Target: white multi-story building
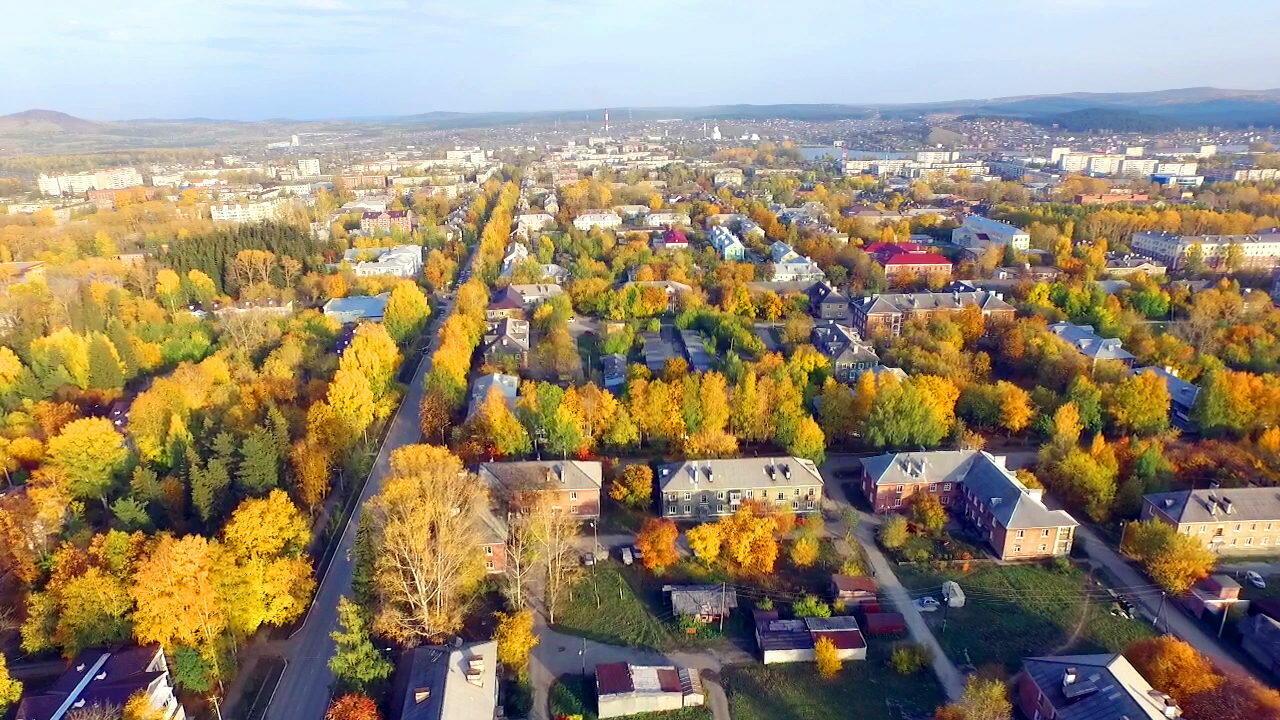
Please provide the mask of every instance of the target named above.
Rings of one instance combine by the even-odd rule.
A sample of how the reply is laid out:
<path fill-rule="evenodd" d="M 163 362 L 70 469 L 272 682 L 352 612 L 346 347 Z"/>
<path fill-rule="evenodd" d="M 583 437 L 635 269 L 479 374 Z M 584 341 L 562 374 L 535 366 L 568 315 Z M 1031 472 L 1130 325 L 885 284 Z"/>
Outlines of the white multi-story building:
<path fill-rule="evenodd" d="M 1125 177 L 1144 179 L 1155 173 L 1159 163 L 1157 160 L 1149 158 L 1138 158 L 1128 157 L 1121 163 L 1120 174 Z"/>
<path fill-rule="evenodd" d="M 417 245 L 400 245 L 387 248 L 355 248 L 347 250 L 344 254 L 344 262 L 349 263 L 352 271 L 357 276 L 384 276 L 415 277 L 421 273 L 423 265 L 421 247 Z"/>
<path fill-rule="evenodd" d="M 1182 235 L 1158 232 L 1135 232 L 1130 243 L 1134 251 L 1163 262 L 1173 271 L 1185 267 L 1188 253 L 1193 246 L 1197 246 L 1206 264 L 1214 268 L 1224 268 L 1233 247 L 1239 247 L 1241 268 L 1268 268 L 1280 265 L 1280 230 L 1273 229 L 1262 233 L 1238 235 Z"/>
<path fill-rule="evenodd" d="M 1091 155 L 1086 153 L 1077 153 L 1069 152 L 1061 155 L 1058 160 L 1059 167 L 1062 171 L 1070 173 L 1078 173 L 1087 171 Z"/>
<path fill-rule="evenodd" d="M 1072 153 L 1071 147 L 1055 147 L 1050 150 L 1049 163 L 1055 165 L 1059 164 L 1062 158 L 1067 155 Z"/>
<path fill-rule="evenodd" d="M 622 219 L 617 213 L 607 210 L 587 210 L 572 221 L 574 226 L 580 230 L 586 231 L 594 228 L 611 229 L 622 226 Z"/>
<path fill-rule="evenodd" d="M 157 174 L 153 174 L 151 180 L 153 187 L 178 187 L 182 185 L 184 181 L 184 174 L 180 172 L 175 173 Z"/>
<path fill-rule="evenodd" d="M 1250 168 L 1252 169 L 1235 170 L 1232 174 L 1232 179 L 1237 182 L 1253 182 L 1275 180 L 1280 179 L 1280 169 L 1276 168 Z"/>
<path fill-rule="evenodd" d="M 247 223 L 262 222 L 279 218 L 285 206 L 286 202 L 282 199 L 271 200 L 256 202 L 221 204 L 214 205 L 210 208 L 212 220 L 216 222 Z"/>
<path fill-rule="evenodd" d="M 320 161 L 316 158 L 303 158 L 298 161 L 298 172 L 300 177 L 314 177 L 321 175 Z"/>
<path fill-rule="evenodd" d="M 714 224 L 709 230 L 707 239 L 725 261 L 739 261 L 745 258 L 745 246 L 737 236 L 726 227 Z"/>
<path fill-rule="evenodd" d="M 932 164 L 941 163 L 951 163 L 959 160 L 960 153 L 956 151 L 929 150 L 931 151 L 916 151 L 915 156 L 916 162 Z"/>
<path fill-rule="evenodd" d="M 1016 250 L 1029 250 L 1030 239 L 1029 234 L 1023 230 L 1012 225 L 978 215 L 967 215 L 960 226 L 952 230 L 952 243 L 967 248 L 984 248 L 991 245 L 1010 245 Z"/>
<path fill-rule="evenodd" d="M 1160 162 L 1153 174 L 1158 174 L 1174 176 L 1192 176 L 1197 175 L 1198 163 L 1194 162 Z"/>
<path fill-rule="evenodd" d="M 55 196 L 72 195 L 79 195 L 91 190 L 123 189 L 143 185 L 142 175 L 133 167 L 124 167 L 112 169 L 72 174 L 54 175 L 41 174 L 38 178 L 38 189 L 42 194 Z"/>
<path fill-rule="evenodd" d="M 1088 170 L 1091 174 L 1100 175 L 1111 175 L 1120 173 L 1121 165 L 1125 159 L 1125 155 L 1107 154 L 1089 156 L 1088 164 Z"/>

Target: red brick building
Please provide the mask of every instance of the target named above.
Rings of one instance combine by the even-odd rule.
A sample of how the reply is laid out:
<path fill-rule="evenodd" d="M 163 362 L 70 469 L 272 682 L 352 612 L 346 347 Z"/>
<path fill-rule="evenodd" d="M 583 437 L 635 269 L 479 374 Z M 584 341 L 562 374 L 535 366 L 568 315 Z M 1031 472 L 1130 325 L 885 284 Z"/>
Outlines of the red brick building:
<path fill-rule="evenodd" d="M 915 243 L 882 243 L 869 244 L 865 249 L 883 268 L 890 283 L 907 279 L 934 276 L 950 277 L 952 273 L 952 264 L 946 257 L 929 251 L 924 247 Z"/>
<path fill-rule="evenodd" d="M 372 235 L 389 235 L 396 231 L 406 235 L 412 233 L 414 221 L 414 216 L 412 210 L 389 210 L 381 212 L 364 212 L 361 221 L 361 229 L 364 233 Z"/>
<path fill-rule="evenodd" d="M 493 496 L 501 504 L 512 506 L 518 505 L 518 499 L 529 492 L 550 493 L 558 499 L 557 505 L 568 509 L 571 514 L 584 520 L 598 518 L 600 513 L 602 478 L 602 466 L 599 461 L 553 461 L 493 462 L 480 464 L 479 471 L 480 479 L 487 483 Z"/>

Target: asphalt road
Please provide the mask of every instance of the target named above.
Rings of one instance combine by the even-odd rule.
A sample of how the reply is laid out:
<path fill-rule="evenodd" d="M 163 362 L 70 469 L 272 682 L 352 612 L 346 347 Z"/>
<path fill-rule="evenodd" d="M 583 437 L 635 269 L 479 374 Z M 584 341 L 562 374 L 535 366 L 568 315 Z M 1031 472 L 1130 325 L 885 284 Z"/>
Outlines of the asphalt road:
<path fill-rule="evenodd" d="M 322 720 L 328 707 L 333 679 L 327 664 L 335 645 L 329 634 L 337 627 L 337 605 L 339 598 L 350 593 L 353 573 L 351 554 L 364 504 L 381 489 L 389 471 L 389 456 L 397 448 L 420 441 L 421 435 L 419 424 L 419 408 L 424 392 L 424 382 L 431 365 L 431 357 L 439 345 L 439 326 L 454 308 L 452 298 L 433 317 L 427 330 L 430 341 L 387 432 L 370 475 L 342 535 L 337 548 L 325 574 L 319 581 L 314 599 L 302 625 L 278 650 L 287 663 L 265 715 L 267 720 Z"/>

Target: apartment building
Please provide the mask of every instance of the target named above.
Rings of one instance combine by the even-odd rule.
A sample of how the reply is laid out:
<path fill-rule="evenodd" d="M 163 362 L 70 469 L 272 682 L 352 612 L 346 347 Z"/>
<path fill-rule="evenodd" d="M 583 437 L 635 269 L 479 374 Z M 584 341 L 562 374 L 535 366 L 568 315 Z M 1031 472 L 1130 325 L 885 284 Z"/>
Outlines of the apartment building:
<path fill-rule="evenodd" d="M 862 490 L 877 514 L 906 511 L 915 497 L 926 494 L 937 497 L 941 504 L 981 533 L 998 556 L 1005 560 L 1025 560 L 1067 555 L 1070 551 L 1077 522 L 1065 511 L 1047 509 L 1042 500 L 1043 490 L 1027 488 L 1005 466 L 1004 459 L 982 451 L 933 451 L 912 453 L 890 453 L 863 460 Z"/>
<path fill-rule="evenodd" d="M 977 306 L 985 317 L 993 319 L 1014 319 L 1017 310 L 1003 299 L 1002 293 L 984 290 L 967 291 L 906 293 L 887 293 L 854 300 L 852 304 L 852 325 L 865 338 L 877 333 L 885 333 L 891 336 L 899 335 L 904 324 L 913 319 L 927 320 L 935 316 L 955 313 L 968 306 Z"/>
<path fill-rule="evenodd" d="M 118 168 L 71 174 L 50 175 L 40 174 L 37 180 L 37 186 L 40 193 L 52 196 L 81 195 L 91 190 L 102 190 L 121 189 L 143 185 L 143 179 L 140 173 L 133 167 Z"/>
<path fill-rule="evenodd" d="M 349 264 L 353 273 L 357 276 L 394 276 L 410 278 L 415 277 L 421 273 L 423 267 L 422 248 L 417 245 L 399 245 L 387 248 L 353 248 L 344 252 L 343 261 Z"/>
<path fill-rule="evenodd" d="M 742 242 L 732 231 L 721 225 L 712 225 L 708 232 L 708 241 L 724 261 L 740 261 L 744 259 L 746 250 L 745 246 Z"/>
<path fill-rule="evenodd" d="M 587 210 L 574 219 L 573 223 L 576 228 L 583 231 L 588 231 L 594 228 L 613 229 L 622 226 L 622 217 L 610 210 Z"/>
<path fill-rule="evenodd" d="M 1137 179 L 1145 179 L 1155 173 L 1160 163 L 1158 160 L 1151 158 L 1138 158 L 1126 157 L 1122 163 L 1119 174 L 1125 177 Z"/>
<path fill-rule="evenodd" d="M 1212 551 L 1220 553 L 1271 552 L 1280 547 L 1280 488 L 1248 488 L 1188 490 L 1153 494 L 1144 497 L 1141 515 L 1142 520 L 1157 519 L 1176 528 L 1179 533 L 1196 538 Z"/>
<path fill-rule="evenodd" d="M 860 374 L 879 365 L 879 358 L 871 344 L 863 342 L 860 336 L 851 328 L 831 320 L 823 320 L 813 326 L 810 339 L 815 348 L 830 360 L 832 374 L 839 382 L 850 383 L 855 381 Z"/>
<path fill-rule="evenodd" d="M 571 514 L 584 520 L 598 518 L 600 514 L 602 479 L 602 463 L 595 461 L 550 460 L 545 461 L 494 462 L 480 464 L 478 471 L 480 479 L 487 484 L 497 504 L 507 510 L 517 509 L 523 505 L 530 493 L 552 494 L 558 507 L 567 508 Z"/>
<path fill-rule="evenodd" d="M 303 158 L 298 161 L 298 173 L 300 177 L 315 177 L 321 175 L 321 168 L 319 158 Z"/>
<path fill-rule="evenodd" d="M 387 210 L 380 212 L 365 212 L 362 216 L 360 224 L 361 231 L 370 235 L 388 235 L 398 231 L 406 235 L 412 233 L 414 222 L 414 215 L 411 209 L 403 210 Z"/>
<path fill-rule="evenodd" d="M 1023 717 L 1041 720 L 1100 720 L 1107 719 L 1148 720 L 1174 720 L 1180 717 L 1181 710 L 1169 695 L 1154 689 L 1124 656 L 1119 654 L 1099 654 L 1095 655 L 1066 655 L 1025 658 L 1020 672 L 1013 679 L 1015 700 Z"/>
<path fill-rule="evenodd" d="M 1066 322 L 1060 322 L 1049 326 L 1049 330 L 1069 344 L 1075 350 L 1086 357 L 1093 365 L 1104 360 L 1116 361 L 1131 367 L 1136 357 L 1123 348 L 1121 340 L 1114 338 L 1104 338 L 1098 335 L 1092 326 L 1074 324 Z"/>
<path fill-rule="evenodd" d="M 1259 233 L 1235 235 L 1183 235 L 1161 232 L 1138 232 L 1133 234 L 1130 245 L 1134 251 L 1163 262 L 1171 269 L 1176 270 L 1186 267 L 1188 253 L 1194 245 L 1198 248 L 1208 267 L 1225 269 L 1229 255 L 1233 252 L 1233 247 L 1238 247 L 1241 267 L 1248 269 L 1271 268 L 1280 265 L 1280 229 L 1273 228 Z"/>
<path fill-rule="evenodd" d="M 864 250 L 875 258 L 876 262 L 883 267 L 886 277 L 891 282 L 905 278 L 941 275 L 949 278 L 952 272 L 952 264 L 946 257 L 929 251 L 922 246 L 915 243 L 882 243 L 878 242 L 867 246 Z"/>
<path fill-rule="evenodd" d="M 1008 245 L 1017 250 L 1027 250 L 1030 246 L 1030 238 L 1028 233 L 1015 226 L 979 215 L 967 215 L 961 225 L 952 231 L 952 242 L 961 247 L 974 249 L 997 245 L 1002 247 Z"/>
<path fill-rule="evenodd" d="M 282 199 L 275 199 L 256 202 L 217 204 L 210 207 L 211 219 L 216 222 L 243 223 L 263 222 L 278 219 L 281 215 L 286 205 L 286 201 Z"/>
<path fill-rule="evenodd" d="M 659 466 L 657 480 L 660 492 L 663 516 L 675 519 L 700 519 L 731 514 L 745 502 L 757 502 L 791 509 L 799 514 L 819 511 L 822 502 L 823 481 L 815 464 L 810 460 L 788 456 L 746 458 L 693 460 Z"/>
<path fill-rule="evenodd" d="M 158 720 L 186 720 L 186 711 L 176 696 L 174 683 L 164 652 L 158 645 L 107 650 L 99 648 L 85 650 L 68 663 L 67 668 L 53 683 L 42 683 L 22 696 L 14 716 L 19 720 L 60 720 L 74 715 L 67 712 L 78 708 L 119 707 L 136 695 L 145 697 L 146 717 Z"/>

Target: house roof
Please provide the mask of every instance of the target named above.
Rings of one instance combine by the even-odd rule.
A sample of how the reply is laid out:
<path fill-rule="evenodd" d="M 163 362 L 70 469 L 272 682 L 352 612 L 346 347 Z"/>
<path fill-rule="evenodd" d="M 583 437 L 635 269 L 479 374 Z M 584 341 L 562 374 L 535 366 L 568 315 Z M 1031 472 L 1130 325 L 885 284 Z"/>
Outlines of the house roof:
<path fill-rule="evenodd" d="M 1265 614 L 1256 614 L 1242 621 L 1240 625 L 1240 630 L 1243 636 L 1275 662 L 1280 661 L 1280 622 Z"/>
<path fill-rule="evenodd" d="M 946 266 L 950 267 L 952 263 L 944 256 L 934 253 L 918 251 L 900 252 L 885 255 L 881 263 L 885 266 L 908 265 L 927 265 Z"/>
<path fill-rule="evenodd" d="M 1063 510 L 1049 510 L 1043 503 L 1038 494 L 1028 489 L 1004 467 L 1003 461 L 986 452 L 958 450 L 908 453 L 891 453 L 863 459 L 863 468 L 876 485 L 923 484 L 942 482 L 960 483 L 977 496 L 1005 528 L 1037 528 L 1074 526 L 1079 524 Z"/>
<path fill-rule="evenodd" d="M 1064 322 L 1060 322 L 1049 326 L 1049 330 L 1069 344 L 1082 354 L 1095 360 L 1133 360 L 1135 356 L 1123 349 L 1121 341 L 1115 338 L 1103 338 L 1097 334 L 1092 326 L 1075 324 Z"/>
<path fill-rule="evenodd" d="M 595 461 L 546 460 L 542 461 L 499 462 L 482 463 L 479 467 L 479 475 L 492 486 L 500 487 L 510 492 L 543 489 L 587 490 L 598 491 L 602 485 L 602 463 Z"/>
<path fill-rule="evenodd" d="M 864 592 L 873 594 L 878 592 L 878 584 L 874 579 L 866 576 L 854 576 L 838 574 L 832 574 L 832 582 L 836 589 L 841 592 Z"/>
<path fill-rule="evenodd" d="M 332 298 L 326 302 L 322 309 L 326 315 L 338 314 L 355 314 L 361 318 L 382 318 L 390 296 L 389 292 L 373 296 L 352 296 L 337 298 Z"/>
<path fill-rule="evenodd" d="M 926 310 L 958 310 L 970 305 L 976 305 L 984 311 L 1015 311 L 1014 307 L 1005 301 L 1000 293 L 983 290 L 967 290 L 948 292 L 896 293 L 879 294 L 856 301 L 867 315 L 882 313 L 903 313 Z"/>
<path fill-rule="evenodd" d="M 19 705 L 16 716 L 19 720 L 47 720 L 64 716 L 67 711 L 82 702 L 84 706 L 123 706 L 134 693 L 147 689 L 158 679 L 167 674 L 159 646 L 144 646 L 112 651 L 104 649 L 85 650 L 72 660 L 67 669 L 54 683 L 42 692 L 24 695 Z"/>
<path fill-rule="evenodd" d="M 1208 489 L 1167 492 L 1148 495 L 1144 498 L 1162 513 L 1178 523 L 1224 522 L 1228 519 L 1239 521 L 1280 521 L 1280 488 L 1255 488 Z"/>
<path fill-rule="evenodd" d="M 675 492 L 722 488 L 795 487 L 821 485 L 823 481 L 815 464 L 807 459 L 790 456 L 694 460 L 663 465 L 658 470 L 659 484 L 662 492 Z"/>
<path fill-rule="evenodd" d="M 719 612 L 722 607 L 727 611 L 735 609 L 738 604 L 736 589 L 726 588 L 722 585 L 704 584 L 706 585 L 663 585 L 662 592 L 669 595 L 673 612 L 678 615 L 714 614 Z"/>
<path fill-rule="evenodd" d="M 522 295 L 510 286 L 508 286 L 496 294 L 491 300 L 488 306 L 489 309 L 495 310 L 523 309 L 524 303 Z"/>
<path fill-rule="evenodd" d="M 679 669 L 673 666 L 652 666 L 634 665 L 624 662 L 597 664 L 596 669 L 597 691 L 599 696 L 635 694 L 645 695 L 664 694 L 682 694 L 683 690 Z"/>
<path fill-rule="evenodd" d="M 495 641 L 464 644 L 456 648 L 433 646 L 418 647 L 404 653 L 398 665 L 392 698 L 395 705 L 392 717 L 399 720 L 464 720 L 494 716 L 496 709 L 496 673 L 497 645 Z"/>
<path fill-rule="evenodd" d="M 1093 654 L 1026 658 L 1023 663 L 1023 668 L 1056 710 L 1056 720 L 1112 720 L 1146 718 L 1153 720 L 1167 720 L 1164 713 L 1166 696 L 1156 691 L 1121 654 Z M 1064 677 L 1071 668 L 1076 672 L 1074 682 L 1064 685 Z"/>
<path fill-rule="evenodd" d="M 1134 375 L 1146 372 L 1152 372 L 1164 380 L 1173 404 L 1186 408 L 1190 408 L 1194 405 L 1200 389 L 1195 385 L 1180 378 L 1168 368 L 1153 366 L 1134 369 Z"/>

